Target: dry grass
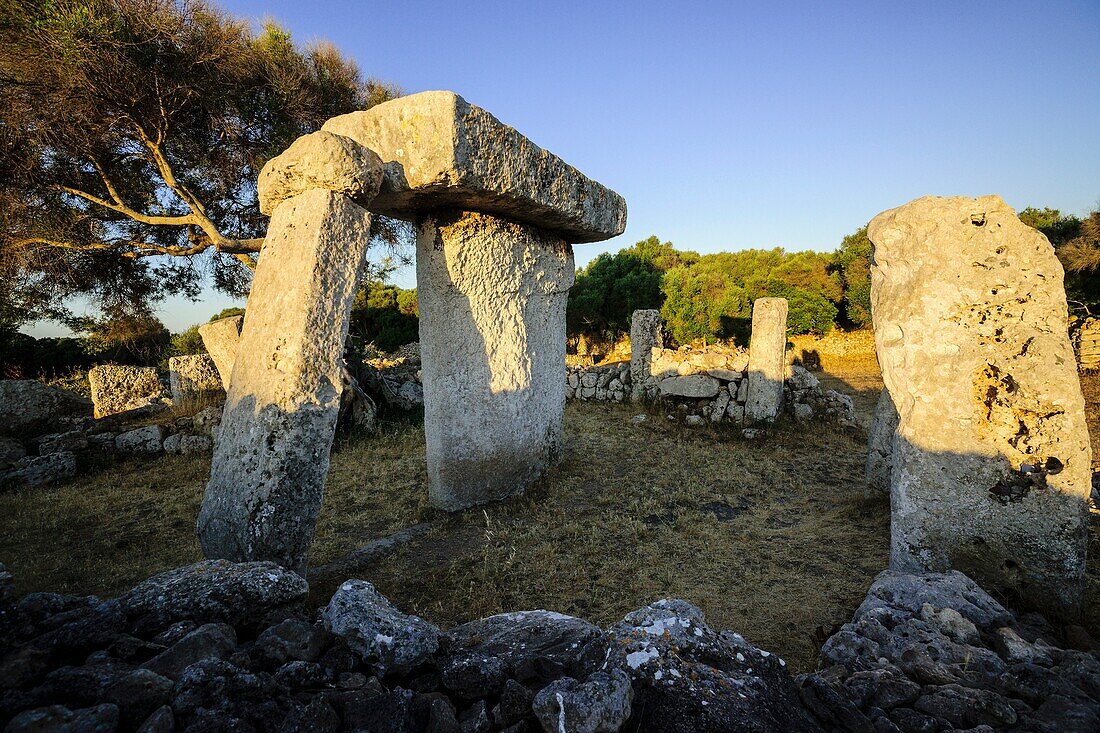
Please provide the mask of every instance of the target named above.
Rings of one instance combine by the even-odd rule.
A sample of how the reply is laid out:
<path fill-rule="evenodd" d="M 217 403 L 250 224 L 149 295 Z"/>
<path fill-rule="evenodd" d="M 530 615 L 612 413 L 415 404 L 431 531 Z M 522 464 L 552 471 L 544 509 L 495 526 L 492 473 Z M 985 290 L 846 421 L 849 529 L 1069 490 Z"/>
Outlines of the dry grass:
<path fill-rule="evenodd" d="M 632 425 L 627 407 L 571 404 L 566 411 L 567 450 L 565 462 L 523 497 L 448 517 L 427 508 L 422 429 L 412 424 L 390 424 L 380 437 L 337 441 L 311 561 L 315 566 L 338 558 L 371 540 L 422 521 L 430 522 L 431 530 L 395 553 L 356 570 L 402 607 L 446 626 L 493 612 L 540 607 L 580 615 L 604 625 L 630 610 L 661 597 L 682 597 L 700 605 L 716 628 L 731 628 L 788 659 L 795 671 L 812 668 L 823 635 L 847 619 L 888 557 L 889 507 L 885 499 L 866 499 L 863 494 L 864 436 L 816 427 L 779 429 L 766 443 L 752 443 L 722 429 L 691 430 L 653 416 L 643 426 Z M 193 528 L 209 461 L 192 457 L 164 457 L 151 462 L 118 464 L 58 487 L 0 494 L 0 557 L 15 573 L 20 589 L 112 595 L 154 572 L 200 558 Z M 825 381 L 856 394 L 861 409 L 874 404 L 876 370 L 857 359 L 846 365 L 830 364 L 835 373 Z M 1088 607 L 1100 608 L 1100 541 L 1093 541 Z M 1085 379 L 1095 442 L 1100 436 L 1100 378 Z M 322 604 L 342 577 L 313 578 L 313 603 Z M 1091 619 L 1091 630 L 1100 636 L 1100 618 Z"/>

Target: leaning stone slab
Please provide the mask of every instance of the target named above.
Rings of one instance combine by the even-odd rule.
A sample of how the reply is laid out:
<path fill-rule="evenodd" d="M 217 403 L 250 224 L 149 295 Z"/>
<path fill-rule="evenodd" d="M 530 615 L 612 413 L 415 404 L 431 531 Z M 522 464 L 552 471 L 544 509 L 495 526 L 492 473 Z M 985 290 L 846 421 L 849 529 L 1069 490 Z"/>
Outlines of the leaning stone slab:
<path fill-rule="evenodd" d="M 785 298 L 761 298 L 754 302 L 753 309 L 747 384 L 747 397 L 745 407 L 745 418 L 751 421 L 771 421 L 776 419 L 782 407 L 784 379 L 786 370 L 786 341 L 788 304 Z"/>
<path fill-rule="evenodd" d="M 868 486 L 872 492 L 890 494 L 890 477 L 892 469 L 893 443 L 899 417 L 888 390 L 884 388 L 881 392 L 873 414 L 868 432 L 868 454 L 865 471 L 865 475 Z"/>
<path fill-rule="evenodd" d="M 384 164 L 384 178 L 379 194 L 371 201 L 371 212 L 415 220 L 418 211 L 448 207 L 493 214 L 540 227 L 574 243 L 601 241 L 624 232 L 627 206 L 620 195 L 585 176 L 553 154 L 541 148 L 481 108 L 448 91 L 432 91 L 402 97 L 365 110 L 331 118 L 321 129 L 350 138 L 379 154 Z"/>
<path fill-rule="evenodd" d="M 424 217 L 417 227 L 417 265 L 429 495 L 433 505 L 451 511 L 502 498 L 523 490 L 560 459 L 563 443 L 565 316 L 568 291 L 574 280 L 573 248 L 558 236 L 486 214 L 453 211 Z"/>
<path fill-rule="evenodd" d="M 191 400 L 218 399 L 224 394 L 220 375 L 212 357 L 207 354 L 197 354 L 169 358 L 170 385 L 173 402 L 177 404 Z"/>
<path fill-rule="evenodd" d="M 97 419 L 147 406 L 161 396 L 162 388 L 155 367 L 139 367 L 122 365 L 106 364 L 96 366 L 89 370 L 88 377 L 94 408 L 94 415 Z"/>
<path fill-rule="evenodd" d="M 0 380 L 0 435 L 21 439 L 31 438 L 46 433 L 70 429 L 70 418 L 78 419 L 92 416 L 92 402 L 68 391 L 48 386 L 36 380 Z"/>
<path fill-rule="evenodd" d="M 644 398 L 646 384 L 651 375 L 651 370 L 653 349 L 663 347 L 663 325 L 659 310 L 651 309 L 643 309 L 632 312 L 630 335 L 631 356 L 630 365 L 631 389 L 631 401 L 638 401 Z"/>
<path fill-rule="evenodd" d="M 220 376 L 223 388 L 228 390 L 233 366 L 236 358 L 244 317 L 239 315 L 221 319 L 199 326 L 199 332 L 209 355 L 213 360 Z"/>
<path fill-rule="evenodd" d="M 1056 612 L 1079 612 L 1084 579 L 1091 455 L 1082 395 L 1066 326 L 1067 308 L 1062 269 L 1047 238 L 1024 224 L 998 196 L 976 198 L 924 197 L 874 217 L 867 230 L 874 247 L 872 266 L 872 309 L 877 353 L 886 386 L 899 413 L 892 468 L 892 570 L 908 571 L 960 569 L 992 592 Z"/>
<path fill-rule="evenodd" d="M 378 154 L 349 138 L 324 130 L 301 136 L 285 151 L 265 164 L 259 176 L 257 186 L 260 211 L 270 216 L 282 201 L 309 190 L 322 189 L 342 194 L 364 207 L 368 206 L 379 188 L 382 171 Z"/>
<path fill-rule="evenodd" d="M 282 202 L 272 218 L 249 296 L 247 315 L 238 350 L 249 357 L 236 361 L 198 522 L 199 539 L 206 557 L 236 560 L 270 560 L 302 573 L 321 501 L 341 395 L 342 358 L 352 300 L 356 292 L 369 237 L 370 215 L 343 195 L 316 189 Z"/>

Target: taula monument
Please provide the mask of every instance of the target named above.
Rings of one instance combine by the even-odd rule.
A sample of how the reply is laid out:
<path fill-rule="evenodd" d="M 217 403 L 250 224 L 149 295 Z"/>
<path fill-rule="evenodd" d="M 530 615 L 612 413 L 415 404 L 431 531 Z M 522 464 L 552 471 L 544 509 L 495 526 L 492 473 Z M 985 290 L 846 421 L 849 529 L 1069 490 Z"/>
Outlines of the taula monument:
<path fill-rule="evenodd" d="M 891 569 L 905 572 L 962 570 L 987 588 L 1051 611 L 1074 615 L 1080 610 L 1084 581 L 1091 460 L 1082 393 L 1066 325 L 1067 308 L 1062 269 L 1049 242 L 1041 233 L 1021 223 L 1014 211 L 995 195 L 978 198 L 922 198 L 875 216 L 867 229 L 873 245 L 872 310 L 877 354 L 889 396 L 881 401 L 872 440 L 875 481 L 890 485 L 892 536 Z M 880 433 L 895 426 L 892 440 Z"/>
<path fill-rule="evenodd" d="M 251 291 L 198 526 L 200 542 L 207 557 L 240 560 L 268 559 L 302 572 L 320 505 L 340 398 L 343 342 L 369 239 L 371 213 L 415 222 L 429 492 L 432 505 L 454 511 L 520 492 L 560 458 L 565 388 L 565 308 L 574 273 L 572 244 L 605 240 L 625 230 L 625 200 L 452 92 L 425 92 L 331 119 L 318 132 L 303 137 L 265 166 L 258 181 L 261 209 L 272 217 Z"/>

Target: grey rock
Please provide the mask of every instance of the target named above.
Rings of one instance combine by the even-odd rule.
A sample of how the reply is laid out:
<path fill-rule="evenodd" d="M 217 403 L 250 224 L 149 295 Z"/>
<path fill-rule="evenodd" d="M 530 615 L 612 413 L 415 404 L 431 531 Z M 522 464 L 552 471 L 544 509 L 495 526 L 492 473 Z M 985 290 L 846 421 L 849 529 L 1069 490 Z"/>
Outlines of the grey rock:
<path fill-rule="evenodd" d="M 77 466 L 75 454 L 69 451 L 62 451 L 43 456 L 27 456 L 19 460 L 12 469 L 5 473 L 0 475 L 1 480 L 31 486 L 47 485 L 60 482 L 75 476 Z"/>
<path fill-rule="evenodd" d="M 499 614 L 463 624 L 446 632 L 446 646 L 451 656 L 474 654 L 499 658 L 505 662 L 509 676 L 523 683 L 545 683 L 564 676 L 583 680 L 600 666 L 606 654 L 607 642 L 602 629 L 582 619 L 543 610 Z"/>
<path fill-rule="evenodd" d="M 249 628 L 271 613 L 299 605 L 307 596 L 308 584 L 299 576 L 271 562 L 234 563 L 222 560 L 206 560 L 159 574 L 139 584 L 119 599 L 125 614 L 159 631 L 183 619 L 199 623 L 224 622 L 238 628 Z"/>
<path fill-rule="evenodd" d="M 27 455 L 26 450 L 22 442 L 13 438 L 0 437 L 0 470 L 16 463 L 16 462 Z"/>
<path fill-rule="evenodd" d="M 175 727 L 173 712 L 170 706 L 165 705 L 153 712 L 141 725 L 138 729 L 137 733 L 174 733 Z"/>
<path fill-rule="evenodd" d="M 5 733 L 115 733 L 119 723 L 119 712 L 116 706 L 109 704 L 102 704 L 88 708 L 74 711 L 62 706 L 57 705 L 25 711 L 14 717 L 5 728 Z"/>
<path fill-rule="evenodd" d="M 161 452 L 166 431 L 162 425 L 150 425 L 119 434 L 115 439 L 115 447 L 119 452 L 135 454 L 156 454 Z"/>
<path fill-rule="evenodd" d="M 103 695 L 103 701 L 113 704 L 118 707 L 121 725 L 128 729 L 135 729 L 160 708 L 168 703 L 174 682 L 167 678 L 147 669 L 137 669 L 123 675 L 105 689 Z"/>
<path fill-rule="evenodd" d="M 165 453 L 174 455 L 178 455 L 182 453 L 181 446 L 183 437 L 183 434 L 178 433 L 167 436 L 163 441 L 162 446 Z"/>
<path fill-rule="evenodd" d="M 284 152 L 268 161 L 260 172 L 257 185 L 260 211 L 270 216 L 283 201 L 311 190 L 322 189 L 342 194 L 365 208 L 371 208 L 371 203 L 381 184 L 382 162 L 376 153 L 351 139 L 325 130 L 320 130 L 298 138 Z"/>
<path fill-rule="evenodd" d="M 383 162 L 384 178 L 380 192 L 371 202 L 371 211 L 406 219 L 415 218 L 418 211 L 447 207 L 502 216 L 558 233 L 569 242 L 600 241 L 621 234 L 626 224 L 626 204 L 619 195 L 583 175 L 480 108 L 445 90 L 410 95 L 363 110 L 327 120 L 322 129 L 343 135 L 378 153 Z"/>
<path fill-rule="evenodd" d="M 142 668 L 172 680 L 179 680 L 187 668 L 200 661 L 208 659 L 227 659 L 236 647 L 236 635 L 233 628 L 223 623 L 211 623 L 202 625 L 185 636 L 173 645 L 144 664 Z"/>
<path fill-rule="evenodd" d="M 22 439 L 70 428 L 70 419 L 81 419 L 92 416 L 92 402 L 68 391 L 48 386 L 36 380 L 0 380 L 0 436 Z"/>
<path fill-rule="evenodd" d="M 39 456 L 45 456 L 63 451 L 79 451 L 88 447 L 88 438 L 82 431 L 74 430 L 68 432 L 44 436 L 39 439 Z"/>
<path fill-rule="evenodd" d="M 891 538 L 891 568 L 906 571 L 959 569 L 993 591 L 1016 596 L 1040 609 L 1072 615 L 1081 612 L 1087 537 L 1087 507 L 1092 469 L 1084 401 L 1066 325 L 1067 308 L 1062 269 L 1050 243 L 998 197 L 924 197 L 876 216 L 867 227 L 873 245 L 871 302 L 878 361 L 900 417 L 893 447 Z"/>
<path fill-rule="evenodd" d="M 915 710 L 946 720 L 957 728 L 968 728 L 980 725 L 988 725 L 1000 728 L 1016 723 L 1018 716 L 1014 709 L 1003 697 L 992 691 L 975 689 L 952 684 L 937 687 L 934 691 L 919 698 L 913 706 Z"/>
<path fill-rule="evenodd" d="M 195 434 L 213 436 L 215 430 L 221 422 L 222 416 L 222 407 L 212 406 L 203 409 L 192 416 L 192 424 Z"/>
<path fill-rule="evenodd" d="M 303 573 L 320 504 L 339 409 L 342 386 L 342 358 L 352 301 L 357 290 L 368 240 L 371 215 L 342 195 L 315 189 L 286 200 L 277 208 L 269 226 L 262 258 L 255 271 L 239 351 L 250 358 L 236 360 L 196 530 L 205 556 L 238 560 L 268 559 Z"/>
<path fill-rule="evenodd" d="M 405 614 L 397 609 L 368 582 L 359 580 L 348 580 L 340 586 L 325 609 L 322 616 L 326 629 L 334 635 L 343 638 L 350 648 L 382 674 L 391 671 L 406 672 L 428 660 L 439 648 L 439 630 L 432 624 L 416 616 Z"/>
<path fill-rule="evenodd" d="M 857 620 L 877 609 L 887 609 L 894 615 L 904 618 L 919 616 L 925 603 L 930 604 L 934 609 L 951 608 L 981 629 L 1007 625 L 1012 619 L 1011 613 L 962 572 L 952 571 L 945 573 L 906 573 L 887 570 L 878 575 L 869 590 L 866 598 L 853 617 Z"/>
<path fill-rule="evenodd" d="M 179 444 L 180 453 L 184 455 L 210 453 L 214 445 L 213 439 L 205 435 L 183 435 Z"/>
<path fill-rule="evenodd" d="M 741 636 L 728 632 L 716 633 L 707 626 L 700 610 L 684 601 L 663 599 L 633 612 L 609 630 L 610 653 L 605 669 L 622 668 L 631 675 L 635 697 L 633 707 L 644 712 L 642 731 L 722 730 L 727 731 L 821 731 L 820 725 L 800 706 L 798 692 L 781 659 L 746 642 Z"/>
<path fill-rule="evenodd" d="M 623 727 L 630 716 L 633 691 L 629 675 L 621 669 L 614 669 L 609 672 L 597 671 L 582 683 L 568 677 L 554 682 L 541 690 L 535 697 L 533 708 L 545 731 L 552 733 L 563 730 L 579 733 L 615 733 Z"/>
<path fill-rule="evenodd" d="M 795 419 L 801 422 L 807 421 L 813 418 L 814 412 L 813 407 L 807 403 L 798 402 L 793 405 Z"/>
<path fill-rule="evenodd" d="M 716 378 L 703 374 L 693 374 L 693 375 L 669 377 L 662 380 L 657 384 L 662 395 L 667 396 L 703 399 L 709 399 L 716 396 L 721 385 Z"/>
<path fill-rule="evenodd" d="M 451 655 L 441 666 L 441 677 L 443 685 L 449 690 L 466 699 L 484 698 L 497 693 L 503 688 L 509 677 L 509 667 L 500 657 L 472 652 Z"/>
<path fill-rule="evenodd" d="M 899 417 L 888 389 L 883 389 L 876 404 L 868 432 L 868 455 L 865 472 L 868 485 L 873 492 L 890 493 L 890 477 L 892 469 L 893 443 Z"/>
<path fill-rule="evenodd" d="M 1009 664 L 1023 663 L 1044 666 L 1051 666 L 1054 662 L 1049 652 L 1040 646 L 1032 644 L 1023 639 L 1012 629 L 1008 627 L 995 629 L 993 638 L 996 651 Z"/>
<path fill-rule="evenodd" d="M 289 660 L 295 660 L 312 662 L 317 660 L 320 656 L 323 640 L 322 636 L 313 625 L 298 619 L 287 619 L 261 632 L 256 641 L 256 647 L 263 652 L 265 657 L 278 663 L 282 663 Z"/>
<path fill-rule="evenodd" d="M 645 309 L 632 312 L 630 333 L 631 355 L 629 370 L 631 385 L 631 401 L 640 401 L 645 397 L 644 385 L 647 378 L 651 376 L 652 354 L 653 349 L 663 347 L 664 343 L 663 325 L 659 310 Z"/>

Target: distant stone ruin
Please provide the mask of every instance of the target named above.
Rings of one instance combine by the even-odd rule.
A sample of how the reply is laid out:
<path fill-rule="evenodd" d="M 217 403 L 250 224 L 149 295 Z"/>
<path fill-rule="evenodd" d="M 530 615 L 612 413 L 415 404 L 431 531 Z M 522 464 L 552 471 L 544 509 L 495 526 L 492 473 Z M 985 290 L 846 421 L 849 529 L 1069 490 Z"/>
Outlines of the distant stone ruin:
<path fill-rule="evenodd" d="M 664 347 L 664 329 L 659 310 L 645 309 L 632 312 L 630 335 L 631 357 L 629 369 L 630 397 L 632 401 L 641 401 L 646 398 L 645 387 L 646 380 L 651 374 L 652 350 Z"/>
<path fill-rule="evenodd" d="M 341 357 L 349 310 L 369 238 L 369 211 L 416 222 L 424 402 L 430 499 L 435 506 L 454 511 L 520 492 L 560 458 L 564 399 L 565 303 L 574 274 L 571 243 L 599 241 L 622 233 L 627 215 L 623 199 L 451 92 L 426 92 L 329 120 L 320 132 L 301 138 L 262 170 L 258 184 L 261 209 L 273 216 L 252 289 L 238 349 L 243 356 L 232 368 L 223 422 L 199 521 L 199 537 L 207 557 L 272 560 L 302 572 L 318 511 L 343 383 Z"/>
<path fill-rule="evenodd" d="M 878 360 L 899 420 L 891 448 L 892 569 L 903 571 L 960 569 L 991 589 L 1037 606 L 1072 615 L 1080 610 L 1084 578 L 1091 457 L 1082 394 L 1066 326 L 1067 307 L 1062 269 L 1047 238 L 1020 222 L 1015 212 L 996 196 L 977 198 L 922 198 L 874 217 L 867 230 L 874 247 L 872 267 L 872 309 Z"/>

